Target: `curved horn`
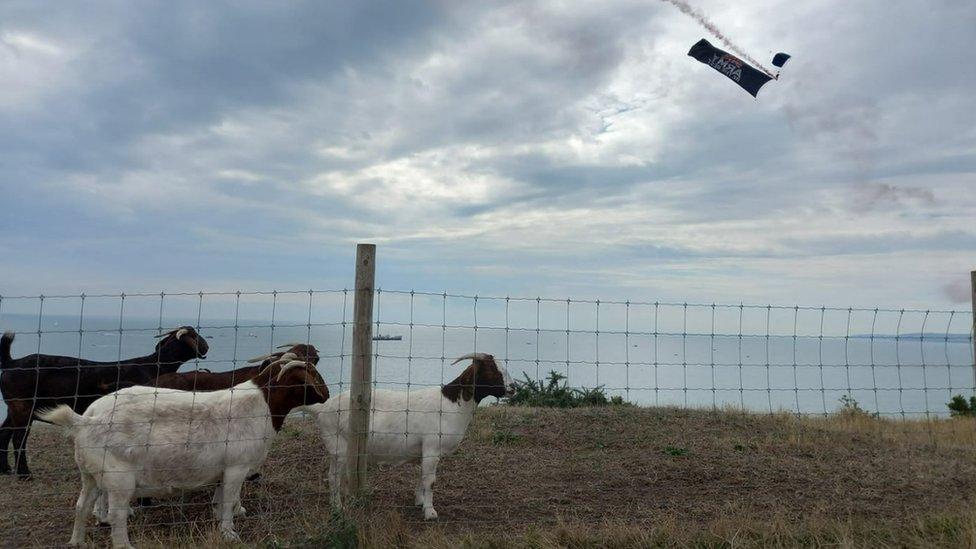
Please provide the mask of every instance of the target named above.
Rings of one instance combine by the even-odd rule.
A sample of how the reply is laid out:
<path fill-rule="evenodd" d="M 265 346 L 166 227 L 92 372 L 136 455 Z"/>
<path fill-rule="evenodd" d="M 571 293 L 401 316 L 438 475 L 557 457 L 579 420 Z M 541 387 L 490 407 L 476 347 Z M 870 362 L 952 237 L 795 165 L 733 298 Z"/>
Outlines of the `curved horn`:
<path fill-rule="evenodd" d="M 173 334 L 174 333 L 180 329 L 178 327 L 177 329 L 173 329 L 166 331 L 164 331 L 157 335 L 153 336 L 155 339 L 166 337 Z"/>
<path fill-rule="evenodd" d="M 179 340 L 185 335 L 189 332 L 187 328 L 179 328 L 176 332 L 176 339 Z"/>
<path fill-rule="evenodd" d="M 485 360 L 491 357 L 489 354 L 483 353 L 470 353 L 457 358 L 452 364 L 452 365 L 456 364 L 461 361 L 469 359 L 474 360 Z"/>
<path fill-rule="evenodd" d="M 298 360 L 291 360 L 284 364 L 281 368 L 276 378 L 276 381 L 280 381 L 285 372 L 293 368 L 298 367 L 305 367 L 307 366 L 305 362 Z M 281 361 L 276 362 L 280 363 Z"/>
<path fill-rule="evenodd" d="M 306 343 L 302 342 L 290 342 L 292 343 L 287 343 L 280 345 L 276 347 L 278 349 L 289 348 L 300 345 L 304 345 Z"/>
<path fill-rule="evenodd" d="M 251 364 L 263 362 L 268 359 L 272 359 L 276 362 L 283 360 L 292 359 L 297 359 L 297 354 L 289 352 L 279 352 L 277 353 L 273 353 L 256 357 L 247 360 L 247 363 L 251 363 Z"/>

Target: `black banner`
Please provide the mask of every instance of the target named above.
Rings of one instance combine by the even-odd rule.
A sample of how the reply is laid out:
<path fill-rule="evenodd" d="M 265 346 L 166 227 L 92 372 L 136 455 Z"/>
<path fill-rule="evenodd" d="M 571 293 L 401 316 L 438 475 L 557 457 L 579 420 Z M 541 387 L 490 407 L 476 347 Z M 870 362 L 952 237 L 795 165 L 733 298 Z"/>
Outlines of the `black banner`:
<path fill-rule="evenodd" d="M 735 82 L 752 95 L 756 97 L 761 87 L 772 78 L 761 71 L 747 64 L 737 57 L 715 47 L 706 40 L 702 39 L 689 50 L 688 55 L 713 68 Z"/>

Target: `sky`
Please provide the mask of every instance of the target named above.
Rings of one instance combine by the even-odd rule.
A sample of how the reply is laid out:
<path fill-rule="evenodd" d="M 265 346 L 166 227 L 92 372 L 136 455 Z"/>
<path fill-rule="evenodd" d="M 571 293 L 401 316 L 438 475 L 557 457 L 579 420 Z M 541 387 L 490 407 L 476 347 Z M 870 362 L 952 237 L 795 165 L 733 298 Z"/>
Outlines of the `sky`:
<path fill-rule="evenodd" d="M 685 53 L 694 42 L 709 35 L 697 22 L 661 0 L 500 2 L 117 2 L 65 3 L 7 0 L 0 4 L 0 255 L 0 295 L 128 291 L 327 289 L 352 286 L 356 242 L 377 243 L 379 287 L 492 295 L 871 307 L 970 308 L 969 272 L 976 267 L 976 138 L 972 102 L 976 73 L 971 58 L 976 36 L 976 3 L 953 0 L 690 2 L 743 50 L 765 62 L 778 50 L 793 54 L 780 79 L 766 85 L 756 99 Z"/>

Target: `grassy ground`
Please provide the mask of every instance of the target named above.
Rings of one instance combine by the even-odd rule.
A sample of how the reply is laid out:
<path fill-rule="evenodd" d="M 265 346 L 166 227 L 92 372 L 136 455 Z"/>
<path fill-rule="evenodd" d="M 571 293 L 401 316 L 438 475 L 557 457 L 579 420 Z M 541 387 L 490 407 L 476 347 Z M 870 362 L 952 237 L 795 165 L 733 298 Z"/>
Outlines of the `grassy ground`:
<path fill-rule="evenodd" d="M 626 407 L 562 409 L 492 407 L 480 410 L 459 452 L 442 461 L 434 491 L 439 521 L 426 524 L 412 502 L 417 469 L 411 465 L 376 469 L 371 476 L 372 494 L 344 516 L 330 515 L 324 448 L 308 423 L 292 419 L 280 435 L 258 482 L 245 487 L 248 516 L 238 520 L 239 531 L 248 544 L 273 547 L 341 545 L 354 539 L 364 546 L 471 547 L 770 547 L 774 546 L 845 547 L 976 547 L 976 421 L 963 419 L 926 422 L 881 421 L 858 413 L 822 419 L 798 419 L 791 416 Z M 32 437 L 31 459 L 36 479 L 27 483 L 0 476 L 0 547 L 64 545 L 69 536 L 78 482 L 68 442 L 55 429 L 40 427 Z M 136 546 L 220 546 L 206 495 L 193 495 L 177 506 L 177 500 L 161 500 L 159 507 L 141 511 L 129 523 Z M 89 537 L 98 546 L 108 545 L 108 530 L 92 527 Z"/>

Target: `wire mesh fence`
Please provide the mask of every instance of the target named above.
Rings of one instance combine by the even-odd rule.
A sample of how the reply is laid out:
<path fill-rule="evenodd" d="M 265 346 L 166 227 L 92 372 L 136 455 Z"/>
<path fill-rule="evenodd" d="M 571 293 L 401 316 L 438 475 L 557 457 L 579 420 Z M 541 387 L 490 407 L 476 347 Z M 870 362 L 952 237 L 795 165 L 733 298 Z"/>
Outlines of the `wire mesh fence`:
<path fill-rule="evenodd" d="M 457 356 L 486 352 L 518 382 L 553 382 L 571 389 L 589 389 L 637 406 L 737 410 L 764 414 L 819 418 L 850 410 L 880 418 L 877 431 L 919 430 L 935 443 L 940 429 L 973 431 L 972 425 L 948 421 L 951 397 L 976 395 L 972 334 L 973 318 L 969 311 L 658 302 L 473 295 L 378 288 L 373 301 L 372 389 L 407 393 L 440 388 L 458 378 L 470 362 L 452 365 Z M 0 296 L 0 327 L 16 334 L 11 355 L 57 355 L 123 366 L 138 363 L 131 358 L 151 356 L 161 334 L 184 325 L 194 328 L 208 343 L 208 353 L 182 361 L 179 372 L 226 371 L 246 366 L 249 358 L 278 352 L 281 344 L 308 343 L 318 348 L 318 369 L 334 400 L 350 385 L 353 289 L 250 292 L 140 293 L 104 295 Z M 312 423 L 293 416 L 280 434 L 259 482 L 244 491 L 246 514 L 236 520 L 245 539 L 274 537 L 281 517 L 329 515 L 329 457 Z M 22 420 L 10 421 L 23 403 L 30 403 L 28 418 L 46 403 L 38 377 L 30 395 L 11 395 L 5 386 L 4 457 L 10 447 L 13 471 L 26 459 L 33 467 L 32 497 L 52 502 L 47 515 L 55 529 L 51 542 L 63 541 L 78 483 L 69 442 L 48 437 L 33 447 Z M 146 531 L 161 527 L 176 528 L 190 538 L 203 536 L 200 523 L 212 517 L 210 497 L 192 493 L 155 499 L 129 522 Z M 406 413 L 403 430 L 371 432 L 371 436 L 448 434 L 441 418 L 432 432 L 412 432 L 410 395 L 401 410 L 376 410 Z M 467 514 L 441 517 L 440 521 L 502 521 L 503 508 L 484 509 Z M 384 499 L 381 505 L 402 510 L 410 520 L 422 520 L 410 501 L 412 494 Z M 12 535 L 36 536 L 35 525 L 13 521 Z M 97 398 L 118 385 L 72 396 Z M 459 413 L 439 405 L 438 415 Z M 35 357 L 34 369 L 42 368 L 42 359 Z M 174 462 L 175 470 L 192 465 Z M 380 471 L 378 482 L 390 476 Z"/>

